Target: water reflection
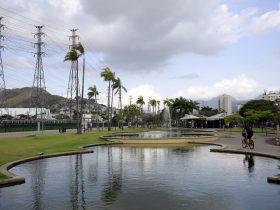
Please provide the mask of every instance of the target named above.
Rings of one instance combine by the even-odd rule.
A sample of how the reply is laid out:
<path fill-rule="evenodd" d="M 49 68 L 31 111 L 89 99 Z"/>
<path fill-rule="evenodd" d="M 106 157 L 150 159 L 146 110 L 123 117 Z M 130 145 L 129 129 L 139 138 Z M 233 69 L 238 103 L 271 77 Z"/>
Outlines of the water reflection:
<path fill-rule="evenodd" d="M 46 164 L 47 163 L 43 160 L 38 160 L 40 161 L 34 161 L 33 164 L 30 165 L 30 169 L 32 176 L 31 185 L 33 201 L 32 205 L 32 209 L 36 210 L 40 210 L 43 209 L 43 197 L 45 181 Z"/>
<path fill-rule="evenodd" d="M 121 189 L 122 183 L 122 162 L 123 164 L 122 158 L 123 154 L 123 150 L 121 147 L 120 151 L 119 158 L 118 164 L 119 162 L 119 167 L 116 168 L 118 169 L 114 169 L 114 166 L 113 161 L 114 163 L 113 156 L 112 147 L 108 147 L 108 155 L 107 160 L 108 166 L 107 175 L 107 179 L 104 185 L 104 187 L 102 193 L 102 199 L 106 204 L 110 204 L 114 201 L 116 200 L 118 193 Z"/>
<path fill-rule="evenodd" d="M 123 209 L 133 210 L 138 209 L 159 209 L 163 210 L 174 209 L 279 209 L 279 187 L 266 183 L 266 177 L 277 172 L 277 160 L 248 156 L 228 154 L 209 153 L 209 147 L 175 147 L 157 148 L 116 146 L 94 148 L 94 154 L 80 155 L 47 159 L 43 161 L 36 161 L 15 167 L 12 171 L 27 178 L 26 184 L 0 189 L 0 209 L 25 209 L 29 210 L 40 209 L 104 209 L 108 210 Z M 247 174 L 250 169 L 254 169 L 254 173 Z M 240 197 L 240 192 L 245 195 Z M 245 167 L 241 166 L 243 161 Z"/>
<path fill-rule="evenodd" d="M 244 165 L 247 165 L 248 166 L 248 170 L 250 173 L 254 171 L 254 167 L 255 163 L 254 160 L 253 155 L 249 154 L 251 155 L 247 154 L 245 154 L 245 156 L 243 160 Z"/>
<path fill-rule="evenodd" d="M 74 170 L 72 164 L 71 165 L 70 170 L 70 174 L 72 174 L 70 181 L 69 188 L 70 186 L 70 200 L 72 209 L 79 209 L 79 203 L 82 209 L 86 209 L 85 192 L 85 184 L 84 175 L 83 160 L 83 156 L 79 154 L 74 156 L 75 159 L 74 164 Z"/>

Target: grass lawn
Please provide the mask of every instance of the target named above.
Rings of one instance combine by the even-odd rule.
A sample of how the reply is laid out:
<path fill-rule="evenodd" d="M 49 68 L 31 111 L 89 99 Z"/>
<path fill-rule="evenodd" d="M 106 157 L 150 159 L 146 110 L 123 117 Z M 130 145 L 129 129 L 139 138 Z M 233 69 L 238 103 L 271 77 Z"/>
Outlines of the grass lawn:
<path fill-rule="evenodd" d="M 6 163 L 25 158 L 37 155 L 37 153 L 42 152 L 45 154 L 49 154 L 61 152 L 76 151 L 80 150 L 79 147 L 84 145 L 91 144 L 97 144 L 105 141 L 99 138 L 99 137 L 116 131 L 114 130 L 110 132 L 106 131 L 98 131 L 94 133 L 78 134 L 70 133 L 47 135 L 33 135 L 25 137 L 5 138 L 0 139 L 0 166 Z M 141 129 L 126 129 L 123 131 L 136 131 L 145 130 L 140 128 Z M 8 178 L 0 173 L 0 179 Z M 117 130 L 118 131 L 122 130 Z"/>

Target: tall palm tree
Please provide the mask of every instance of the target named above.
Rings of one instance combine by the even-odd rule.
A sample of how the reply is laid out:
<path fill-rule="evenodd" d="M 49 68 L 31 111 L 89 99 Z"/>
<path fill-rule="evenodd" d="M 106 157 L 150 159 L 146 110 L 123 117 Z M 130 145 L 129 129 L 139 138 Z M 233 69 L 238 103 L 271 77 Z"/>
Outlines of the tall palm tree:
<path fill-rule="evenodd" d="M 110 107 L 111 106 L 110 111 L 110 115 L 109 119 L 110 117 L 110 122 L 112 122 L 113 109 L 113 105 L 114 93 L 114 87 L 113 89 L 114 85 L 114 84 L 116 80 L 115 76 L 115 72 L 113 72 L 113 77 L 111 81 L 111 103 Z"/>
<path fill-rule="evenodd" d="M 159 113 L 159 111 L 160 101 L 158 99 L 157 104 L 157 109 L 158 107 L 157 113 Z"/>
<path fill-rule="evenodd" d="M 152 106 L 153 110 L 153 114 L 155 114 L 155 108 L 157 104 L 157 101 L 155 99 L 151 99 L 149 102 L 149 104 Z"/>
<path fill-rule="evenodd" d="M 139 96 L 136 102 L 136 104 L 138 104 L 140 108 L 140 112 L 142 120 L 142 128 L 143 126 L 143 115 L 144 111 L 143 110 L 143 106 L 145 103 L 143 96 Z"/>
<path fill-rule="evenodd" d="M 153 111 L 153 125 L 155 122 L 155 111 L 157 103 L 158 102 L 154 99 L 150 99 L 149 103 L 152 107 Z"/>
<path fill-rule="evenodd" d="M 84 85 L 85 69 L 85 52 L 84 48 L 80 42 L 79 41 L 78 45 L 75 46 L 75 49 L 80 53 L 79 55 L 83 57 L 83 63 L 82 80 L 82 85 L 81 102 L 81 107 L 80 124 L 80 131 L 81 133 L 82 125 L 82 119 L 84 108 Z"/>
<path fill-rule="evenodd" d="M 100 76 L 104 78 L 104 81 L 108 81 L 108 94 L 107 109 L 108 125 L 108 131 L 112 130 L 111 129 L 110 114 L 110 97 L 111 89 L 110 91 L 111 86 L 111 82 L 114 78 L 114 74 L 113 73 L 110 69 L 109 67 L 105 67 L 101 73 Z"/>
<path fill-rule="evenodd" d="M 172 99 L 169 99 L 167 98 L 163 100 L 163 105 L 166 106 L 170 107 L 172 104 Z"/>
<path fill-rule="evenodd" d="M 127 89 L 123 86 L 121 81 L 119 77 L 114 81 L 113 88 L 114 89 L 116 89 L 115 94 L 117 94 L 118 92 L 119 96 L 119 100 L 120 112 L 121 120 L 122 121 L 123 121 L 122 105 L 122 90 L 126 92 L 127 92 Z M 121 124 L 121 128 L 123 129 L 122 123 L 121 121 Z"/>
<path fill-rule="evenodd" d="M 99 94 L 98 90 L 97 89 L 96 85 L 92 86 L 91 85 L 88 89 L 88 98 L 89 100 L 94 97 L 94 103 L 97 104 L 97 97 Z"/>
<path fill-rule="evenodd" d="M 79 120 L 80 122 L 79 117 L 79 85 L 78 68 L 78 60 L 80 56 L 80 54 L 78 54 L 75 48 L 75 47 L 70 50 L 72 51 L 67 52 L 67 53 L 64 58 L 64 61 L 69 61 L 74 62 L 74 64 L 76 71 L 76 105 L 77 121 L 77 133 L 80 133 L 80 128 L 79 130 L 80 125 Z M 71 113 L 70 114 L 71 116 Z"/>
<path fill-rule="evenodd" d="M 93 96 L 94 98 L 95 107 L 97 107 L 97 95 L 99 95 L 99 92 L 97 90 L 96 85 L 92 86 L 91 85 L 88 89 L 89 93 L 88 91 L 88 95 L 89 101 Z M 99 126 L 97 126 L 99 123 L 98 122 L 98 118 L 99 114 L 98 112 L 98 108 L 96 108 L 97 114 L 96 121 L 96 126 L 98 127 L 99 130 Z M 89 111 L 90 109 L 90 101 L 89 103 Z"/>

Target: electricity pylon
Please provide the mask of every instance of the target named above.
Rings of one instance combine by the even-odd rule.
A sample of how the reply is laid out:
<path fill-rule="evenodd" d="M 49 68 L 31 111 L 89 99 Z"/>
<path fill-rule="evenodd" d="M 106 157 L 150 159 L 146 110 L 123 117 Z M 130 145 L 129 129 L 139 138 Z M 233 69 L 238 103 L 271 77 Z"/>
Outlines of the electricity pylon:
<path fill-rule="evenodd" d="M 4 71 L 2 59 L 2 54 L 1 54 L 4 47 L 2 44 L 2 40 L 4 40 L 4 36 L 2 34 L 2 28 L 3 30 L 5 26 L 6 25 L 2 24 L 2 18 L 4 17 L 0 17 L 0 95 L 1 93 L 0 101 L 0 108 L 3 107 L 5 107 L 6 97 L 6 87 L 5 82 Z"/>
<path fill-rule="evenodd" d="M 67 92 L 67 106 L 69 109 L 70 119 L 73 119 L 73 112 L 75 104 L 74 105 L 74 100 L 76 97 L 76 101 L 80 99 L 78 99 L 79 93 L 79 80 L 77 68 L 78 68 L 77 65 L 78 65 L 77 61 L 71 61 L 71 65 L 70 69 L 68 85 Z M 72 35 L 68 38 L 71 39 L 72 43 L 70 46 L 70 49 L 73 50 L 77 45 L 76 39 L 80 37 L 76 34 L 76 31 L 79 29 L 70 29 L 70 30 L 72 33 Z M 75 108 L 78 109 L 78 107 Z"/>
<path fill-rule="evenodd" d="M 37 38 L 37 42 L 33 44 L 35 48 L 36 46 L 37 52 L 33 54 L 35 55 L 36 59 L 36 63 L 32 90 L 32 107 L 35 107 L 35 115 L 36 119 L 40 118 L 38 125 L 38 130 L 40 130 L 40 119 L 42 122 L 43 116 L 43 109 L 46 108 L 46 90 L 43 65 L 42 59 L 42 55 L 45 53 L 41 51 L 44 44 L 43 40 L 42 42 L 42 38 L 45 34 L 42 31 L 43 26 L 35 26 L 38 32 L 34 34 L 34 38 Z"/>

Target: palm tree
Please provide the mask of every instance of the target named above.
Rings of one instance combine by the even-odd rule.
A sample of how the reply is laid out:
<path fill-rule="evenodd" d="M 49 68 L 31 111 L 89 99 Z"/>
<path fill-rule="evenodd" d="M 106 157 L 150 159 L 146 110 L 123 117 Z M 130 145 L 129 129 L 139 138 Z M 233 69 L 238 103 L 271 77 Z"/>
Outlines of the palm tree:
<path fill-rule="evenodd" d="M 113 104 L 114 94 L 114 87 L 113 89 L 114 85 L 114 84 L 116 80 L 115 76 L 115 72 L 113 72 L 113 77 L 111 81 L 112 82 L 111 87 L 111 92 L 112 90 L 111 97 L 111 102 L 110 115 L 109 119 L 110 117 L 110 123 L 112 123 L 113 108 Z"/>
<path fill-rule="evenodd" d="M 140 111 L 142 120 L 142 128 L 143 126 L 143 106 L 145 103 L 144 98 L 143 100 L 143 96 L 139 96 L 136 102 L 136 105 L 137 103 L 140 107 Z"/>
<path fill-rule="evenodd" d="M 83 63 L 82 80 L 82 85 L 81 102 L 81 107 L 80 124 L 80 131 L 81 133 L 82 125 L 82 117 L 84 109 L 84 84 L 85 68 L 85 52 L 84 48 L 80 42 L 79 41 L 78 45 L 75 46 L 75 48 L 80 54 L 78 55 L 83 56 Z"/>
<path fill-rule="evenodd" d="M 190 100 L 187 99 L 183 97 L 178 97 L 180 98 L 175 98 L 175 99 L 172 104 L 172 111 L 175 116 L 177 124 L 178 124 L 180 118 L 184 116 L 184 114 L 188 114 L 193 112 L 194 109 L 199 109 L 198 104 L 197 102 Z"/>
<path fill-rule="evenodd" d="M 89 100 L 94 97 L 94 103 L 97 104 L 97 97 L 99 94 L 98 90 L 97 89 L 96 85 L 92 86 L 91 85 L 88 89 L 88 98 Z"/>
<path fill-rule="evenodd" d="M 111 89 L 110 91 L 111 86 L 111 82 L 114 78 L 114 74 L 113 73 L 110 69 L 109 67 L 105 67 L 101 73 L 100 76 L 104 78 L 104 81 L 108 81 L 108 94 L 107 109 L 108 125 L 108 131 L 112 130 L 111 129 L 110 118 L 110 97 Z"/>
<path fill-rule="evenodd" d="M 152 123 L 155 123 L 155 111 L 157 103 L 158 102 L 154 99 L 151 99 L 149 102 L 149 103 L 152 107 L 153 111 L 153 120 L 154 122 Z"/>
<path fill-rule="evenodd" d="M 159 113 L 159 111 L 160 101 L 158 99 L 157 104 L 158 108 L 157 112 Z"/>
<path fill-rule="evenodd" d="M 76 71 L 76 105 L 77 121 L 77 133 L 80 133 L 80 128 L 79 130 L 80 125 L 79 120 L 79 93 L 78 95 L 79 90 L 79 86 L 78 81 L 79 81 L 78 72 L 78 59 L 80 56 L 75 49 L 76 48 L 74 48 L 65 55 L 64 61 L 71 61 L 75 67 Z M 70 115 L 71 117 L 71 112 Z M 71 110 L 71 107 L 70 108 Z"/>
<path fill-rule="evenodd" d="M 94 98 L 95 107 L 97 107 L 97 95 L 99 95 L 99 92 L 97 90 L 96 85 L 92 86 L 91 85 L 88 89 L 89 93 L 88 91 L 89 105 L 89 112 L 90 110 L 90 100 L 93 96 Z M 96 125 L 98 124 L 98 115 L 99 117 L 98 109 L 95 110 L 97 110 Z M 99 129 L 99 126 L 98 127 Z"/>
<path fill-rule="evenodd" d="M 157 101 L 155 99 L 151 99 L 149 102 L 149 104 L 152 106 L 153 110 L 153 114 L 155 114 L 155 108 L 157 104 Z"/>
<path fill-rule="evenodd" d="M 170 107 L 172 104 L 172 99 L 169 99 L 167 98 L 163 100 L 163 105 L 166 106 Z"/>
<path fill-rule="evenodd" d="M 114 81 L 113 88 L 114 89 L 116 89 L 115 94 L 119 93 L 117 94 L 119 94 L 119 98 L 120 112 L 121 120 L 122 121 L 123 121 L 122 105 L 122 91 L 123 89 L 126 93 L 127 91 L 127 89 L 123 86 L 121 81 L 120 78 L 118 78 Z M 121 128 L 123 129 L 122 123 L 121 121 L 121 124 Z"/>

